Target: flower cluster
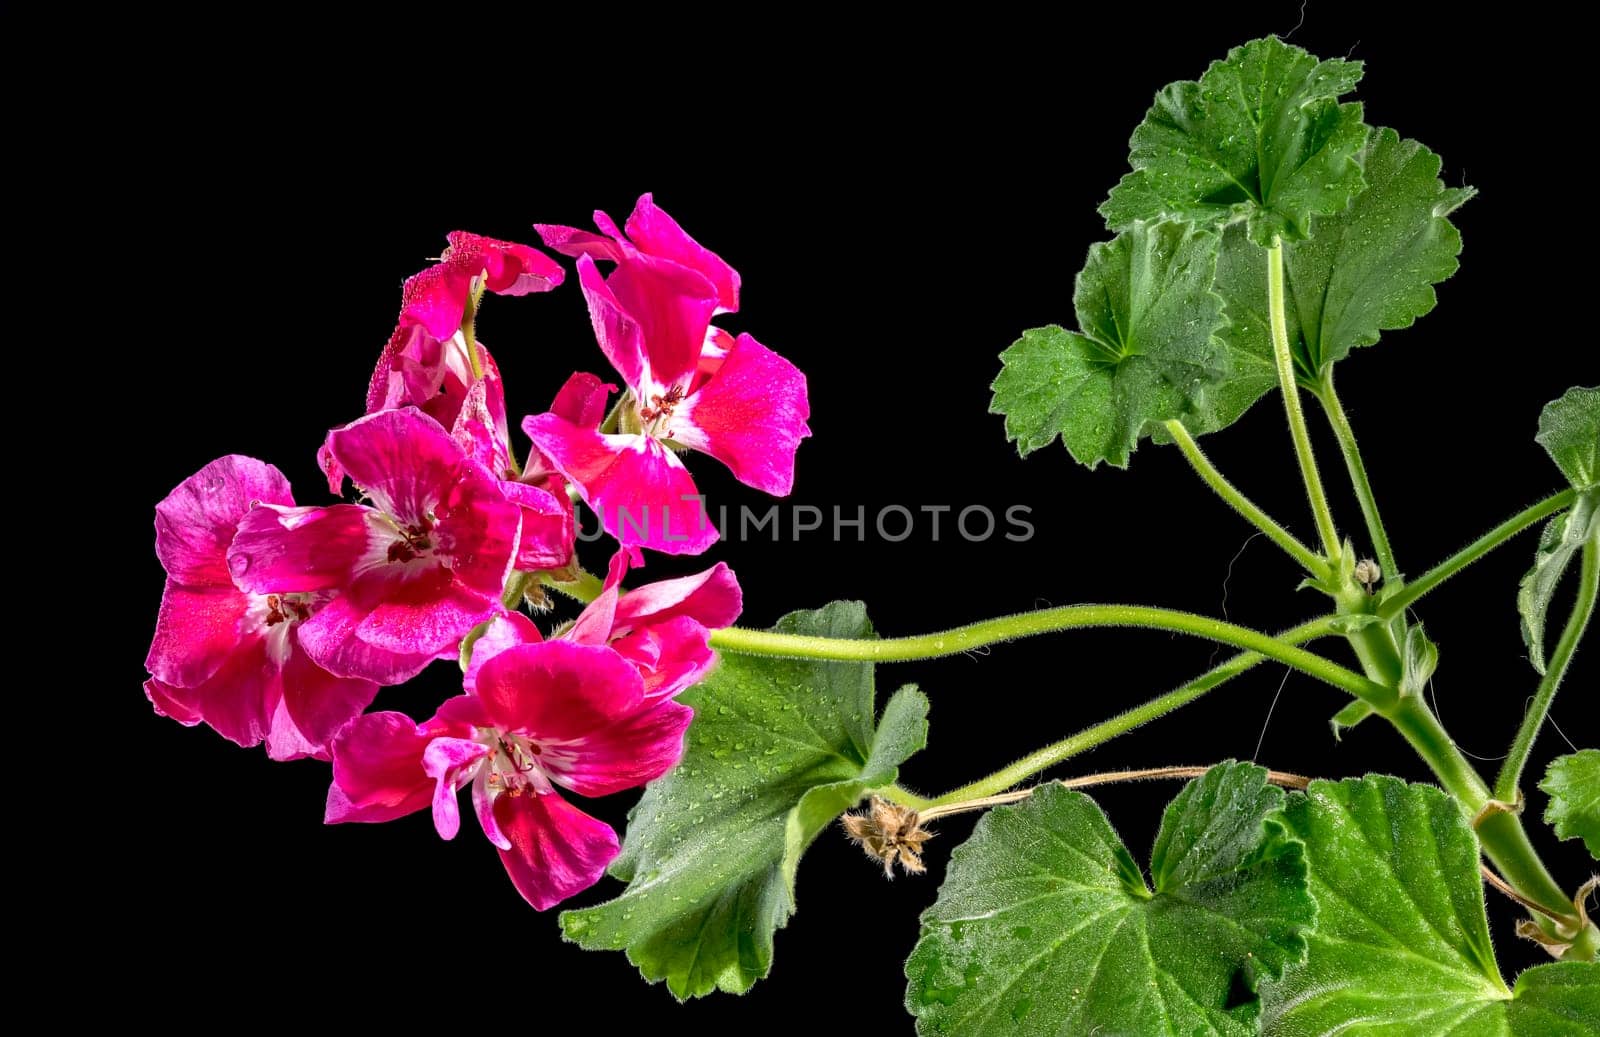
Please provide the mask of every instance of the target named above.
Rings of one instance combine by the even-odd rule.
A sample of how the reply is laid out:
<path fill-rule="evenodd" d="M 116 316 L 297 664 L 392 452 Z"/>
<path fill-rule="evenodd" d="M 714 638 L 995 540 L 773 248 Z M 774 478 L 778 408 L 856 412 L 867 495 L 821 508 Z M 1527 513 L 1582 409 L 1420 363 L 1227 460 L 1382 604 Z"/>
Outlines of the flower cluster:
<path fill-rule="evenodd" d="M 711 453 L 746 484 L 780 496 L 790 491 L 798 442 L 809 434 L 806 380 L 793 365 L 746 334 L 733 337 L 710 321 L 738 308 L 738 272 L 683 231 L 647 194 L 622 228 L 596 212 L 603 234 L 539 225 L 546 246 L 573 257 L 600 348 L 626 387 L 616 405 L 607 406 L 617 387 L 586 371 L 572 374 L 548 410 L 521 421 L 532 445 L 520 463 L 511 439 L 500 369 L 474 331 L 483 292 L 520 296 L 560 286 L 563 267 L 535 248 L 455 231 L 441 260 L 405 282 L 400 317 L 371 377 L 365 416 L 328 433 L 317 460 L 335 496 L 353 484 L 361 502 L 298 506 L 280 470 L 238 454 L 217 459 L 184 481 L 156 506 L 156 550 L 167 576 L 147 666 L 146 694 L 157 712 L 187 725 L 204 723 L 241 746 L 264 744 L 272 759 L 316 758 L 333 764 L 326 821 L 384 821 L 427 808 L 446 840 L 459 831 L 458 791 L 470 786 L 475 816 L 522 896 L 541 911 L 594 883 L 620 850 L 614 830 L 564 800 L 558 789 L 595 797 L 642 785 L 676 764 L 692 711 L 674 699 L 714 665 L 708 632 L 732 624 L 742 608 L 740 586 L 727 566 L 623 590 L 623 579 L 648 550 L 700 554 L 717 538 L 680 451 Z M 618 544 L 600 591 L 573 622 L 546 635 L 518 607 L 540 579 L 571 583 L 578 574 L 574 498 L 588 502 Z M 398 712 L 367 712 L 380 687 L 407 682 L 436 660 L 459 660 L 464 688 L 421 724 Z"/>

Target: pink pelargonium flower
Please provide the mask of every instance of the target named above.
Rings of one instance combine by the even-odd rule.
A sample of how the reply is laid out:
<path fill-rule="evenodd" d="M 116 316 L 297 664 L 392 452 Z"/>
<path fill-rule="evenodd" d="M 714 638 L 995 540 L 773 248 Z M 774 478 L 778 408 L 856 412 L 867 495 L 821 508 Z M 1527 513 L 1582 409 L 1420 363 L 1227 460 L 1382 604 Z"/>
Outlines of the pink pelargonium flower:
<path fill-rule="evenodd" d="M 430 807 L 438 834 L 451 840 L 460 828 L 457 792 L 470 784 L 475 813 L 486 836 L 495 845 L 514 885 L 532 906 L 542 911 L 597 882 L 620 849 L 615 830 L 565 801 L 557 787 L 585 796 L 600 796 L 639 786 L 667 772 L 679 759 L 692 710 L 669 699 L 647 698 L 638 672 L 610 648 L 559 641 L 516 644 L 530 623 L 520 632 L 492 631 L 474 647 L 474 657 L 502 648 L 471 669 L 473 692 L 447 700 L 433 718 L 419 725 L 397 712 L 361 715 L 342 730 L 333 744 L 334 777 L 325 814 L 327 822 L 384 821 Z"/>
<path fill-rule="evenodd" d="M 639 669 L 647 697 L 672 697 L 701 680 L 716 661 L 708 642 L 710 630 L 731 626 L 742 610 L 742 591 L 734 574 L 724 562 L 696 575 L 650 583 L 622 593 L 620 583 L 627 570 L 627 551 L 614 555 L 602 593 L 589 604 L 562 637 L 579 643 L 609 646 Z"/>
<path fill-rule="evenodd" d="M 562 283 L 565 273 L 555 261 L 530 246 L 500 241 L 459 230 L 448 234 L 449 245 L 439 262 L 409 279 L 402 289 L 402 308 L 396 328 L 382 354 L 369 384 L 367 407 L 368 414 L 414 404 L 447 428 L 453 426 L 469 388 L 475 383 L 462 324 L 478 283 L 494 293 L 514 296 L 550 290 Z M 480 344 L 480 361 L 485 377 L 494 383 L 493 398 L 499 401 L 501 429 L 506 423 L 498 369 Z"/>
<path fill-rule="evenodd" d="M 227 557 L 236 584 L 255 594 L 300 594 L 337 591 L 338 595 L 299 628 L 300 641 L 315 662 L 336 674 L 395 684 L 413 677 L 433 659 L 451 657 L 467 632 L 501 611 L 500 597 L 520 540 L 521 508 L 506 499 L 495 476 L 471 459 L 435 420 L 412 408 L 370 415 L 329 433 L 325 447 L 371 502 L 371 506 L 346 504 L 318 508 L 262 504 L 244 517 Z"/>
<path fill-rule="evenodd" d="M 249 457 L 230 455 L 212 462 L 184 481 L 156 506 L 156 551 L 167 573 L 154 639 L 147 660 L 146 693 L 157 712 L 191 726 L 203 722 L 242 747 L 265 743 L 270 758 L 327 757 L 327 744 L 337 730 L 371 703 L 378 687 L 372 681 L 335 676 L 313 662 L 300 644 L 296 630 L 324 608 L 332 595 L 325 592 L 253 593 L 239 590 L 231 577 L 225 555 L 239 525 L 254 505 L 293 507 L 289 483 L 275 467 Z"/>
<path fill-rule="evenodd" d="M 694 241 L 646 194 L 621 232 L 603 212 L 594 216 L 607 237 L 566 227 L 538 226 L 546 245 L 578 258 L 579 277 L 600 347 L 631 392 L 618 433 L 605 434 L 551 412 L 524 419 L 523 430 L 598 512 L 604 529 L 624 543 L 672 553 L 700 553 L 717 539 L 717 531 L 704 514 L 695 485 L 673 448 L 693 448 L 721 459 L 743 483 L 779 496 L 792 489 L 795 454 L 800 440 L 810 434 L 806 379 L 794 365 L 744 333 L 736 339 L 709 324 L 714 313 L 737 309 L 739 277 L 726 263 Z M 601 278 L 595 259 L 617 263 L 609 277 Z"/>

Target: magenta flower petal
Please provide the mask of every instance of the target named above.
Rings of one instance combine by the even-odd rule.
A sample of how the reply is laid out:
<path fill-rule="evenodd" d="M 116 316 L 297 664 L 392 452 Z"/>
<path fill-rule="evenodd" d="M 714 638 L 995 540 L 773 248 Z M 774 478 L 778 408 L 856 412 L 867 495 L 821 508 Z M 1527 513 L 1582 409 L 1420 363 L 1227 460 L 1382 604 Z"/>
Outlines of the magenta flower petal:
<path fill-rule="evenodd" d="M 494 800 L 493 815 L 498 829 L 512 845 L 512 849 L 499 851 L 501 859 L 515 887 L 535 910 L 545 910 L 597 883 L 621 849 L 614 829 L 567 803 L 558 794 L 503 795 Z"/>
<path fill-rule="evenodd" d="M 271 714 L 278 704 L 279 687 L 275 668 L 269 663 L 265 641 L 260 638 L 247 638 L 222 660 L 222 664 L 206 679 L 184 687 L 158 679 L 161 702 L 151 695 L 152 704 L 160 711 L 170 716 L 198 717 L 225 738 L 243 747 L 251 747 L 261 743 L 268 733 Z"/>
<path fill-rule="evenodd" d="M 517 547 L 515 568 L 533 571 L 560 568 L 571 560 L 576 531 L 570 503 L 539 487 L 507 480 L 500 485 L 505 498 L 521 508 L 521 534 Z"/>
<path fill-rule="evenodd" d="M 523 613 L 514 611 L 500 614 L 490 621 L 486 630 L 473 645 L 471 655 L 463 675 L 463 688 L 469 693 L 475 693 L 477 675 L 487 661 L 503 651 L 523 644 L 536 643 L 542 640 L 539 630 L 530 618 Z M 491 723 L 486 715 L 482 721 L 473 721 L 478 727 Z"/>
<path fill-rule="evenodd" d="M 371 548 L 375 536 L 373 512 L 359 505 L 337 505 L 326 507 L 288 507 L 262 504 L 243 516 L 227 554 L 227 566 L 236 585 L 255 594 L 315 592 L 344 586 Z"/>
<path fill-rule="evenodd" d="M 210 678 L 238 648 L 240 641 L 239 624 L 248 606 L 247 598 L 230 583 L 193 587 L 182 585 L 169 578 L 164 587 L 153 640 L 145 664 L 148 671 L 159 680 L 184 687 L 196 686 Z"/>
<path fill-rule="evenodd" d="M 610 643 L 612 648 L 638 668 L 643 680 L 646 699 L 672 697 L 701 680 L 715 664 L 716 656 L 709 646 L 707 629 L 689 616 L 678 616 L 618 637 Z"/>
<path fill-rule="evenodd" d="M 583 255 L 577 263 L 579 285 L 587 303 L 595 336 L 602 351 L 614 368 L 630 386 L 638 385 L 644 377 L 645 357 L 642 333 L 637 321 L 625 311 L 589 255 Z"/>
<path fill-rule="evenodd" d="M 182 697 L 181 691 L 152 677 L 144 682 L 144 689 L 148 700 L 157 714 L 174 720 L 187 727 L 193 727 L 204 721 L 201 712 Z"/>
<path fill-rule="evenodd" d="M 587 256 L 596 259 L 619 261 L 623 255 L 623 246 L 611 238 L 580 229 L 558 225 L 534 224 L 535 229 L 546 246 L 562 254 L 575 257 Z M 597 219 L 605 214 L 597 213 Z"/>
<path fill-rule="evenodd" d="M 443 653 L 452 653 L 463 634 L 501 612 L 500 605 L 451 584 L 448 571 L 436 570 L 426 578 L 407 585 L 402 592 L 376 605 L 359 624 L 354 633 L 363 643 L 390 653 L 437 656 Z"/>
<path fill-rule="evenodd" d="M 558 263 L 530 246 L 502 241 L 458 230 L 447 235 L 450 247 L 445 262 L 450 265 L 482 271 L 487 289 L 498 294 L 514 296 L 548 291 L 560 285 L 566 273 Z"/>
<path fill-rule="evenodd" d="M 608 725 L 591 731 L 573 744 L 549 753 L 547 767 L 551 780 L 585 796 L 602 796 L 644 784 L 664 774 L 678 762 L 683 752 L 683 736 L 693 717 L 693 710 L 668 698 L 661 698 Z"/>
<path fill-rule="evenodd" d="M 543 740 L 567 741 L 580 738 L 600 728 L 608 726 L 636 711 L 642 699 L 642 681 L 636 670 L 609 648 L 554 640 L 508 648 L 487 661 L 477 673 L 476 692 L 498 728 Z"/>
<path fill-rule="evenodd" d="M 794 365 L 746 334 L 741 334 L 714 376 L 681 404 L 674 419 L 673 438 L 684 445 L 704 451 L 724 462 L 741 482 L 774 495 L 786 495 L 793 487 L 795 456 L 800 440 L 810 435 L 806 378 Z"/>
<path fill-rule="evenodd" d="M 720 562 L 700 574 L 641 585 L 622 596 L 615 609 L 615 628 L 626 630 L 680 616 L 690 617 L 708 628 L 716 629 L 732 625 L 742 611 L 742 592 L 735 575 L 726 564 Z"/>
<path fill-rule="evenodd" d="M 669 260 L 635 253 L 619 264 L 604 283 L 623 320 L 635 330 L 647 366 L 644 379 L 630 375 L 619 366 L 618 370 L 644 398 L 685 381 L 696 369 L 717 304 L 716 289 L 699 273 Z M 602 319 L 593 309 L 597 296 L 586 287 L 585 295 L 591 302 L 591 313 L 598 335 Z M 593 260 L 580 260 L 580 269 Z"/>
<path fill-rule="evenodd" d="M 491 753 L 489 747 L 477 741 L 451 737 L 440 737 L 432 740 L 423 751 L 422 764 L 424 773 L 436 782 L 431 803 L 433 819 L 437 833 L 446 840 L 453 839 L 459 830 L 460 820 L 457 792 L 459 787 L 472 779 L 476 765 Z"/>
<path fill-rule="evenodd" d="M 271 720 L 267 738 L 269 755 L 274 759 L 286 759 L 303 755 L 327 758 L 326 747 L 345 723 L 362 713 L 375 698 L 379 686 L 369 680 L 338 677 L 316 665 L 296 641 L 281 668 L 281 701 Z M 297 744 L 304 749 L 290 748 Z"/>
<path fill-rule="evenodd" d="M 525 418 L 522 429 L 562 474 L 579 486 L 581 495 L 598 513 L 605 531 L 626 545 L 647 547 L 670 554 L 701 553 L 718 539 L 717 529 L 704 512 L 695 484 L 680 460 L 657 440 L 649 436 L 605 435 L 590 429 L 581 429 L 549 413 Z"/>
<path fill-rule="evenodd" d="M 671 260 L 700 274 L 713 286 L 717 296 L 719 312 L 736 312 L 739 307 L 740 276 L 732 267 L 714 253 L 700 245 L 683 230 L 674 219 L 654 204 L 652 194 L 646 193 L 640 197 L 624 228 L 626 235 L 640 251 Z"/>
<path fill-rule="evenodd" d="M 617 391 L 617 386 L 603 381 L 596 375 L 586 372 L 576 372 L 563 384 L 549 410 L 570 423 L 583 427 L 594 427 L 602 421 L 607 411 L 609 395 Z"/>
<path fill-rule="evenodd" d="M 355 484 L 364 490 L 377 508 L 404 523 L 420 522 L 438 505 L 455 481 L 466 454 L 438 421 L 410 408 L 368 415 L 328 434 L 326 448 Z"/>
<path fill-rule="evenodd" d="M 230 581 L 223 557 L 239 520 L 255 502 L 282 505 L 293 505 L 289 483 L 275 466 L 241 455 L 227 455 L 208 464 L 181 483 L 156 506 L 156 553 L 170 578 L 184 584 L 225 584 Z"/>
<path fill-rule="evenodd" d="M 347 597 L 338 597 L 299 626 L 298 633 L 301 646 L 316 664 L 338 676 L 363 678 L 384 685 L 400 684 L 416 676 L 438 656 L 433 651 L 390 650 L 368 642 L 360 636 L 360 628 L 370 612 Z"/>
<path fill-rule="evenodd" d="M 434 783 L 423 770 L 422 757 L 428 745 L 439 733 L 419 728 L 412 719 L 398 712 L 378 712 L 361 715 L 344 726 L 332 742 L 333 781 L 325 815 L 326 823 L 387 821 L 428 807 L 432 800 Z"/>

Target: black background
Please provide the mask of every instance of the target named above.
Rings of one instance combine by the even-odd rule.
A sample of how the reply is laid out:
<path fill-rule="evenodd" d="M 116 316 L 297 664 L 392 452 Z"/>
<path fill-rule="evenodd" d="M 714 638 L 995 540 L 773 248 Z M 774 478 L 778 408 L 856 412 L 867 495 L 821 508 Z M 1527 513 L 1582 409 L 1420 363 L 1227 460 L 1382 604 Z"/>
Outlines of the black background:
<path fill-rule="evenodd" d="M 672 41 L 632 22 L 500 33 L 492 10 L 468 34 L 449 19 L 388 27 L 407 42 L 211 24 L 193 46 L 144 23 L 87 70 L 96 100 L 54 122 L 95 158 L 83 205 L 114 241 L 117 277 L 134 288 L 100 368 L 117 419 L 106 432 L 119 511 L 105 536 L 119 559 L 112 642 L 95 644 L 97 730 L 111 718 L 116 794 L 98 797 L 91 882 L 80 887 L 103 968 L 148 990 L 126 1009 L 176 1018 L 222 1006 L 224 1019 L 380 1018 L 459 1009 L 470 1025 L 617 1027 L 627 1019 L 704 1028 L 869 1026 L 906 1033 L 900 967 L 968 819 L 941 823 L 926 875 L 889 882 L 831 830 L 816 842 L 798 875 L 798 913 L 777 937 L 773 974 L 742 999 L 720 994 L 680 1007 L 617 954 L 581 952 L 520 900 L 474 827 L 443 844 L 423 814 L 384 826 L 322 826 L 325 765 L 282 764 L 152 715 L 138 687 L 162 578 L 150 545 L 151 505 L 213 456 L 239 451 L 280 465 L 305 503 L 326 502 L 313 459 L 325 429 L 360 415 L 367 374 L 393 323 L 401 280 L 436 256 L 454 227 L 533 243 L 532 221 L 587 225 L 596 206 L 621 219 L 644 190 L 744 274 L 743 310 L 724 324 L 752 332 L 808 373 L 815 435 L 802 446 L 793 503 L 832 507 L 1030 505 L 1036 538 L 971 544 L 922 520 L 911 541 L 722 542 L 706 557 L 737 568 L 751 626 L 840 597 L 863 598 L 882 633 L 911 634 L 1044 605 L 1092 601 L 1157 603 L 1278 630 L 1322 609 L 1289 561 L 1210 496 L 1173 449 L 1144 445 L 1128 471 L 1081 469 L 1057 445 L 1020 461 L 987 408 L 997 354 L 1025 327 L 1071 320 L 1070 287 L 1089 244 L 1107 237 L 1094 208 L 1125 168 L 1125 142 L 1159 85 L 1198 74 L 1233 43 L 1296 26 L 1296 2 L 1168 15 L 1133 7 L 1108 23 L 1001 24 L 776 20 L 749 40 Z M 1395 9 L 1312 3 L 1292 40 L 1320 54 L 1365 58 L 1367 119 L 1419 138 L 1445 157 L 1445 181 L 1483 190 L 1457 217 L 1467 248 L 1437 312 L 1341 365 L 1341 384 L 1403 567 L 1414 575 L 1560 482 L 1532 435 L 1541 404 L 1600 375 L 1584 311 L 1590 263 L 1561 258 L 1562 214 L 1584 194 L 1562 92 L 1584 41 L 1534 18 L 1402 24 Z M 932 697 L 931 746 L 902 771 L 909 787 L 936 793 L 1182 682 L 1218 655 L 1210 645 L 1154 632 L 1093 630 L 879 671 L 881 689 L 916 681 Z M 1323 777 L 1384 770 L 1422 781 L 1428 773 L 1393 732 L 1375 720 L 1333 742 L 1326 721 L 1344 699 L 1311 679 L 1266 665 L 1181 712 L 1069 763 L 1059 773 L 1240 758 Z M 1518 634 L 1514 591 L 1534 549 L 1531 534 L 1446 586 L 1418 610 L 1442 652 L 1436 704 L 1465 752 L 1500 755 L 1536 682 Z M 539 411 L 572 369 L 606 372 L 574 283 L 548 296 L 490 300 L 478 328 L 505 371 L 513 414 Z M 1315 540 L 1276 399 L 1204 444 L 1227 474 L 1308 542 Z M 1108 789 L 1096 795 L 1138 858 L 1146 855 L 1171 785 Z M 1595 647 L 1579 656 L 1553 714 L 1571 738 L 1594 744 Z M 458 685 L 443 664 L 378 703 L 423 714 Z M 1365 539 L 1331 436 L 1312 415 L 1342 529 Z M 1507 972 L 1545 959 L 1509 932 L 1516 913 L 1491 893 L 1491 924 Z M 1584 852 L 1532 823 L 1534 838 L 1569 888 L 1591 867 Z M 690 467 L 714 503 L 767 503 L 702 457 Z M 1530 785 L 1566 741 L 1547 727 L 1528 774 L 1532 820 L 1546 802 Z M 620 824 L 632 796 L 584 805 Z M 609 879 L 576 903 L 592 903 L 621 889 Z M 690 568 L 660 559 L 647 577 Z"/>

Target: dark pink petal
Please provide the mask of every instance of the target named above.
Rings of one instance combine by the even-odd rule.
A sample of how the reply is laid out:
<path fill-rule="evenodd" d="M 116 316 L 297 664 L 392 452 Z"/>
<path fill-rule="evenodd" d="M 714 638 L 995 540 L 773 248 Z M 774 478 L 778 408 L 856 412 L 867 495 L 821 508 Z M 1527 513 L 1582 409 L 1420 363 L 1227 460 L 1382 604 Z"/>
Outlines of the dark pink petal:
<path fill-rule="evenodd" d="M 598 425 L 605 416 L 608 406 L 608 396 L 617 390 L 617 386 L 603 381 L 596 375 L 586 372 L 576 372 L 562 385 L 549 411 L 580 427 L 592 427 Z"/>
<path fill-rule="evenodd" d="M 446 263 L 467 267 L 474 275 L 482 271 L 487 289 L 498 294 L 514 296 L 549 291 L 562 283 L 565 272 L 557 262 L 530 246 L 497 240 L 458 230 L 449 233 L 450 253 Z"/>
<path fill-rule="evenodd" d="M 489 747 L 477 741 L 452 737 L 440 737 L 431 741 L 423 751 L 422 762 L 424 773 L 436 782 L 431 803 L 433 819 L 437 833 L 446 840 L 453 839 L 459 831 L 460 821 L 457 791 L 461 785 L 472 779 L 476 767 L 490 752 Z"/>
<path fill-rule="evenodd" d="M 621 591 L 620 585 L 628 567 L 628 554 L 624 551 L 617 551 L 608 564 L 608 574 L 604 582 L 602 592 L 587 605 L 564 636 L 569 640 L 582 644 L 605 645 L 611 638 L 614 625 L 617 604 Z"/>
<path fill-rule="evenodd" d="M 327 445 L 330 454 L 379 509 L 406 525 L 421 523 L 445 497 L 456 481 L 466 455 L 439 422 L 412 408 L 370 414 L 328 434 Z"/>
<path fill-rule="evenodd" d="M 226 557 L 236 585 L 255 594 L 290 593 L 335 589 L 346 584 L 373 547 L 374 539 L 387 525 L 365 506 L 343 504 L 326 507 L 304 507 L 258 506 L 243 518 Z"/>
<path fill-rule="evenodd" d="M 638 321 L 625 311 L 610 287 L 602 277 L 590 256 L 583 255 L 577 265 L 580 289 L 586 300 L 597 342 L 605 356 L 629 387 L 639 386 L 644 374 L 644 342 Z"/>
<path fill-rule="evenodd" d="M 476 674 L 476 692 L 498 728 L 505 731 L 525 733 L 534 738 L 561 741 L 579 738 L 616 723 L 637 710 L 643 694 L 641 678 L 635 669 L 609 648 L 554 640 L 508 648 L 488 660 Z"/>
<path fill-rule="evenodd" d="M 434 782 L 423 772 L 422 757 L 426 747 L 439 733 L 421 729 L 408 717 L 398 712 L 376 712 L 356 717 L 337 734 L 331 745 L 334 778 L 325 816 L 326 823 L 353 821 L 377 822 L 390 820 L 423 809 L 431 803 Z"/>
<path fill-rule="evenodd" d="M 615 832 L 607 825 L 572 806 L 555 793 L 525 795 L 500 795 L 493 803 L 493 815 L 499 830 L 512 845 L 510 850 L 500 850 L 500 857 L 515 887 L 536 910 L 545 910 L 597 883 L 621 849 Z"/>
<path fill-rule="evenodd" d="M 680 443 L 706 452 L 723 461 L 741 482 L 771 494 L 786 495 L 792 489 L 796 451 L 801 439 L 810 435 L 806 377 L 793 364 L 743 333 L 713 378 L 681 404 L 673 420 L 673 438 Z"/>
<path fill-rule="evenodd" d="M 623 256 L 622 246 L 610 238 L 580 229 L 558 225 L 534 224 L 535 228 L 546 246 L 562 254 L 575 257 L 588 256 L 597 259 L 619 261 Z"/>
<path fill-rule="evenodd" d="M 275 761 L 289 761 L 307 758 L 329 759 L 326 745 L 317 745 L 306 738 L 289 715 L 287 706 L 280 695 L 268 721 L 268 728 L 264 741 L 269 758 Z"/>
<path fill-rule="evenodd" d="M 202 722 L 202 717 L 193 703 L 184 700 L 181 690 L 167 685 L 155 678 L 145 680 L 144 689 L 148 699 L 157 715 L 173 719 L 187 727 L 192 727 Z"/>
<path fill-rule="evenodd" d="M 646 699 L 672 697 L 702 680 L 715 663 L 716 657 L 708 642 L 708 631 L 696 621 L 686 616 L 680 616 L 621 637 L 612 642 L 612 648 L 641 670 Z"/>
<path fill-rule="evenodd" d="M 165 583 L 153 639 L 145 664 L 147 670 L 160 681 L 184 687 L 196 686 L 210 678 L 239 647 L 241 639 L 239 628 L 248 607 L 248 598 L 230 584 L 192 587 L 182 585 L 169 578 Z"/>
<path fill-rule="evenodd" d="M 332 600 L 297 628 L 301 646 L 313 662 L 337 676 L 368 680 L 384 686 L 403 683 L 419 673 L 437 657 L 435 653 L 424 651 L 391 651 L 369 643 L 359 636 L 359 629 L 370 613 L 346 595 Z"/>
<path fill-rule="evenodd" d="M 715 289 L 700 273 L 671 261 L 636 252 L 628 256 L 604 282 L 621 313 L 635 325 L 647 366 L 649 384 L 630 378 L 629 383 L 643 398 L 687 382 L 697 366 L 718 301 Z"/>
<path fill-rule="evenodd" d="M 490 768 L 480 767 L 472 783 L 471 794 L 475 814 L 486 837 L 493 845 L 502 850 L 512 850 L 513 845 L 509 838 L 500 830 L 494 815 L 494 800 L 500 793 L 499 789 L 491 790 L 489 784 Z"/>
<path fill-rule="evenodd" d="M 187 724 L 200 719 L 228 740 L 244 747 L 259 745 L 269 730 L 269 720 L 278 704 L 277 668 L 269 659 L 265 640 L 258 636 L 244 639 L 208 678 L 191 686 L 183 687 L 156 678 L 156 688 L 147 690 L 157 711 Z"/>
<path fill-rule="evenodd" d="M 521 510 L 521 534 L 517 549 L 515 568 L 531 571 L 561 568 L 571 559 L 576 533 L 571 503 L 542 488 L 515 481 L 501 483 L 501 489 L 507 499 L 517 504 Z M 554 476 L 564 486 L 565 482 Z"/>
<path fill-rule="evenodd" d="M 498 599 L 515 562 L 519 547 L 523 510 L 519 502 L 507 499 L 505 484 L 477 466 L 467 464 L 462 467 L 458 481 L 450 489 L 436 510 L 438 522 L 431 535 L 436 553 L 448 558 L 449 570 L 455 583 L 487 598 Z"/>
<path fill-rule="evenodd" d="M 295 639 L 281 669 L 282 697 L 279 714 L 275 714 L 268 738 L 269 755 L 283 759 L 273 748 L 276 735 L 287 740 L 289 736 L 281 725 L 290 725 L 309 749 L 305 754 L 327 759 L 327 745 L 344 725 L 368 707 L 376 695 L 378 685 L 368 680 L 337 677 L 316 665 L 298 643 L 298 629 L 287 635 Z"/>
<path fill-rule="evenodd" d="M 460 328 L 471 293 L 471 281 L 482 269 L 474 270 L 470 263 L 451 262 L 447 260 L 425 269 L 407 280 L 403 286 L 400 326 L 421 326 L 433 339 L 448 340 Z"/>
<path fill-rule="evenodd" d="M 724 563 L 719 562 L 709 570 L 691 576 L 646 584 L 629 591 L 620 600 L 616 608 L 615 629 L 620 632 L 679 616 L 691 617 L 706 627 L 716 629 L 732 625 L 742 610 L 742 591 L 732 570 Z"/>
<path fill-rule="evenodd" d="M 698 491 L 681 461 L 658 441 L 647 436 L 607 435 L 574 426 L 549 413 L 525 418 L 522 429 L 563 475 L 577 484 L 583 497 L 599 514 L 604 530 L 626 545 L 645 546 L 669 554 L 700 553 L 717 540 L 718 532 L 703 508 Z"/>
<path fill-rule="evenodd" d="M 501 611 L 499 600 L 488 600 L 447 582 L 438 593 L 397 595 L 374 606 L 356 628 L 355 634 L 366 645 L 394 654 L 435 656 L 453 651 L 466 634 Z M 420 580 L 415 586 L 425 586 Z"/>
<path fill-rule="evenodd" d="M 647 193 L 640 197 L 624 228 L 627 235 L 638 249 L 651 255 L 669 259 L 701 274 L 715 288 L 720 312 L 738 311 L 740 280 L 739 274 L 716 254 L 698 244 L 668 215 L 654 204 L 652 195 Z"/>
<path fill-rule="evenodd" d="M 502 385 L 497 372 L 486 369 L 484 378 L 474 381 L 467 390 L 451 425 L 452 436 L 468 456 L 496 476 L 504 476 L 510 469 L 509 435 Z"/>
<path fill-rule="evenodd" d="M 469 694 L 475 692 L 477 675 L 486 661 L 505 650 L 519 645 L 539 642 L 542 638 L 536 625 L 524 613 L 512 611 L 500 614 L 488 622 L 487 628 L 474 643 L 468 664 L 463 674 L 463 687 Z M 489 720 L 473 721 L 476 726 L 488 726 Z"/>
<path fill-rule="evenodd" d="M 600 796 L 643 785 L 667 772 L 679 761 L 683 750 L 683 735 L 693 718 L 693 709 L 664 697 L 655 700 L 615 723 L 585 735 L 574 744 L 563 747 L 563 760 L 568 752 L 575 757 L 570 763 L 551 764 L 547 767 L 551 780 L 585 796 Z"/>
<path fill-rule="evenodd" d="M 177 582 L 193 585 L 226 585 L 231 581 L 224 557 L 237 525 L 256 501 L 280 505 L 293 505 L 289 484 L 278 468 L 243 455 L 228 455 L 211 462 L 181 483 L 156 506 L 156 553 L 168 575 Z"/>
<path fill-rule="evenodd" d="M 460 733 L 475 728 L 494 727 L 494 721 L 482 702 L 476 695 L 468 693 L 451 697 L 443 702 L 431 720 L 425 726 L 431 729 L 436 727 L 441 731 Z"/>

